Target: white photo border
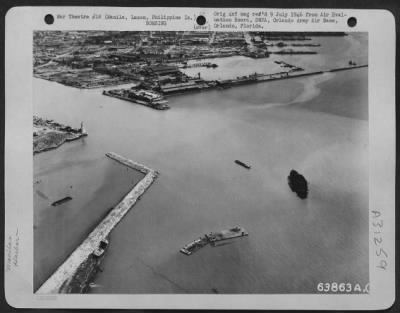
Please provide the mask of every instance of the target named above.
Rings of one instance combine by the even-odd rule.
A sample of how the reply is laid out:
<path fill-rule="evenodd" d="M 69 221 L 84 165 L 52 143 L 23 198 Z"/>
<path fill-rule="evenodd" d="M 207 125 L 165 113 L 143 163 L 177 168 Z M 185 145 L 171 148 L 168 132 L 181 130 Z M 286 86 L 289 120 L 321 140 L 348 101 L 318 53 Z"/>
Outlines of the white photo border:
<path fill-rule="evenodd" d="M 7 301 L 12 307 L 49 308 L 120 308 L 143 309 L 321 309 L 337 310 L 352 309 L 362 310 L 383 309 L 390 307 L 395 299 L 395 23 L 394 16 L 387 10 L 335 10 L 357 18 L 357 27 L 350 29 L 345 18 L 334 26 L 321 24 L 316 27 L 312 25 L 271 24 L 269 31 L 348 31 L 368 32 L 369 54 L 368 71 L 370 172 L 369 215 L 370 223 L 369 258 L 370 274 L 370 293 L 357 295 L 308 294 L 222 295 L 163 295 L 157 294 L 103 295 L 39 295 L 33 293 L 33 198 L 32 179 L 33 175 L 32 146 L 32 78 L 33 30 L 99 30 L 162 31 L 193 30 L 193 21 L 172 21 L 158 30 L 155 26 L 145 26 L 138 23 L 125 23 L 121 21 L 87 20 L 58 20 L 52 25 L 46 25 L 43 18 L 47 14 L 89 14 L 105 12 L 114 14 L 134 12 L 141 15 L 173 13 L 179 15 L 187 14 L 211 17 L 214 11 L 242 10 L 231 8 L 133 8 L 111 7 L 14 7 L 7 12 L 5 30 L 5 169 L 5 250 L 9 238 L 18 238 L 18 266 L 5 271 L 5 292 Z M 383 237 L 385 250 L 388 254 L 386 271 L 378 267 L 380 260 L 374 237 L 373 212 L 379 212 L 384 225 Z M 329 9 L 296 9 L 296 11 L 332 11 Z M 279 9 L 287 12 L 291 9 Z M 243 9 L 249 11 L 258 9 Z"/>

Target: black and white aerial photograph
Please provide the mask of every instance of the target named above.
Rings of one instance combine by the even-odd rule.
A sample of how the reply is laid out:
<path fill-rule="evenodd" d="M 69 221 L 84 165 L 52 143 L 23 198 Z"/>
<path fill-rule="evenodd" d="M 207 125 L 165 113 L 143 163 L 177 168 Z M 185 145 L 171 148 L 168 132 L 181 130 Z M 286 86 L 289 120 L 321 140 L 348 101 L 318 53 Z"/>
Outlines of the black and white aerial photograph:
<path fill-rule="evenodd" d="M 34 293 L 41 294 L 272 294 L 367 293 L 369 284 L 369 176 L 368 32 L 244 32 L 174 31 L 35 31 L 33 35 L 33 117 L 33 171 Z"/>

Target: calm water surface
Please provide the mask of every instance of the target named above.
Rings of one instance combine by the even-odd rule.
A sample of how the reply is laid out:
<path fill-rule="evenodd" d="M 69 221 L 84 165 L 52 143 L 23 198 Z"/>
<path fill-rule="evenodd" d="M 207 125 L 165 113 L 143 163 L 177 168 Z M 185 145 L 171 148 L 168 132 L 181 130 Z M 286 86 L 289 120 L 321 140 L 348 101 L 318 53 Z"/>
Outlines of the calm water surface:
<path fill-rule="evenodd" d="M 43 207 L 43 198 L 35 193 L 35 250 L 45 251 L 47 247 L 37 232 L 64 236 L 51 223 L 68 223 L 63 213 L 73 211 L 68 218 L 73 221 L 87 221 L 83 225 L 70 223 L 70 229 L 62 233 L 88 232 L 108 209 L 141 177 L 104 158 L 105 152 L 112 151 L 156 169 L 162 174 L 112 233 L 110 248 L 103 264 L 104 271 L 97 276 L 94 293 L 211 293 L 213 287 L 222 293 L 315 293 L 318 282 L 350 282 L 364 284 L 368 281 L 368 137 L 367 69 L 238 87 L 221 91 L 212 91 L 170 98 L 171 111 L 161 112 L 101 95 L 99 90 L 79 90 L 34 78 L 34 110 L 38 114 L 76 127 L 83 120 L 90 135 L 85 140 L 66 144 L 59 149 L 34 157 L 35 180 L 40 179 L 44 188 L 33 187 L 45 195 L 58 193 L 63 196 L 70 181 L 81 186 L 82 193 L 91 195 L 80 204 L 72 203 L 57 214 Z M 215 248 L 207 247 L 188 258 L 178 252 L 183 245 L 207 232 L 219 230 L 239 224 L 248 230 L 249 236 Z M 356 35 L 350 39 L 336 38 L 329 51 L 304 62 L 316 68 L 325 56 L 324 66 L 340 62 L 337 49 L 357 60 L 365 57 L 364 51 L 350 41 L 365 44 L 364 36 Z M 309 199 L 302 201 L 288 189 L 286 178 L 292 167 L 303 174 L 311 182 Z M 42 268 L 59 263 L 61 253 L 54 259 L 48 251 L 45 258 L 35 252 L 35 277 L 38 282 L 49 273 Z M 52 251 L 67 251 L 66 246 L 76 246 L 77 236 L 54 243 Z M 99 192 L 90 192 L 92 183 L 109 184 Z M 236 158 L 252 165 L 251 171 L 234 164 Z M 301 56 L 286 57 L 288 63 L 295 64 Z M 97 208 L 88 214 L 81 210 L 87 205 Z M 351 90 L 337 92 L 351 83 Z M 68 184 L 58 177 L 68 177 Z M 233 75 L 241 75 L 240 67 Z M 229 57 L 222 62 L 230 63 Z M 253 60 L 242 60 L 250 64 Z"/>

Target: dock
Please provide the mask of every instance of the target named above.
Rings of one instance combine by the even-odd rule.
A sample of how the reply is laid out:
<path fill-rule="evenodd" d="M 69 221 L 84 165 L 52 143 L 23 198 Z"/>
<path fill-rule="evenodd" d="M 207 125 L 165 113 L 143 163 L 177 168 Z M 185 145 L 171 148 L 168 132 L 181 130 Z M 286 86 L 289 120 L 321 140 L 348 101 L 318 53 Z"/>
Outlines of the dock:
<path fill-rule="evenodd" d="M 88 236 L 52 275 L 45 282 L 36 292 L 40 294 L 56 294 L 68 289 L 66 284 L 73 283 L 72 279 L 75 275 L 77 271 L 93 254 L 98 248 L 101 242 L 106 240 L 112 231 L 122 219 L 152 184 L 158 176 L 158 172 L 148 167 L 141 164 L 125 158 L 115 153 L 111 152 L 106 154 L 107 157 L 129 167 L 139 171 L 145 174 L 144 178 L 134 186 L 131 190 L 110 212 L 97 226 Z"/>
<path fill-rule="evenodd" d="M 284 68 L 285 66 L 293 69 L 290 71 L 285 71 L 267 74 L 257 73 L 251 74 L 247 76 L 243 76 L 230 79 L 220 80 L 214 80 L 208 81 L 199 79 L 197 82 L 191 82 L 176 84 L 170 84 L 161 86 L 161 91 L 164 96 L 169 97 L 175 95 L 211 90 L 216 89 L 222 90 L 234 87 L 238 87 L 244 85 L 271 82 L 281 80 L 291 79 L 317 75 L 323 75 L 321 74 L 350 70 L 368 67 L 368 64 L 346 66 L 325 70 L 311 71 L 307 71 L 301 68 L 289 64 L 285 62 L 281 62 Z"/>

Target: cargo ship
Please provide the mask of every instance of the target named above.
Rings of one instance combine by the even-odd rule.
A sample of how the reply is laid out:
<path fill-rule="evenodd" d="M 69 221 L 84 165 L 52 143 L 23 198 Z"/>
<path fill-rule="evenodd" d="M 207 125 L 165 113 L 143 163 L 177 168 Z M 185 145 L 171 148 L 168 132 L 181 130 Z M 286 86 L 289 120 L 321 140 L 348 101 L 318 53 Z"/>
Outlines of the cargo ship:
<path fill-rule="evenodd" d="M 235 227 L 217 232 L 212 232 L 201 237 L 191 242 L 180 249 L 180 252 L 186 255 L 190 255 L 204 247 L 208 244 L 211 244 L 211 246 L 215 246 L 215 243 L 220 241 L 232 239 L 241 237 L 248 236 L 248 232 L 243 228 L 239 226 L 235 226 Z"/>
<path fill-rule="evenodd" d="M 212 232 L 206 235 L 205 235 L 210 243 L 214 243 L 219 241 L 231 239 L 241 237 L 248 236 L 248 232 L 243 228 L 239 226 L 235 226 L 235 227 L 225 230 L 223 230 L 219 232 Z"/>
<path fill-rule="evenodd" d="M 62 204 L 71 200 L 72 200 L 72 197 L 68 196 L 66 197 L 65 197 L 52 203 L 52 206 L 58 206 Z"/>
<path fill-rule="evenodd" d="M 120 99 L 143 105 L 159 110 L 165 110 L 171 108 L 167 104 L 168 101 L 160 94 L 153 91 L 142 89 L 136 89 L 132 88 L 130 89 L 126 89 L 104 90 L 102 95 L 108 95 Z"/>

